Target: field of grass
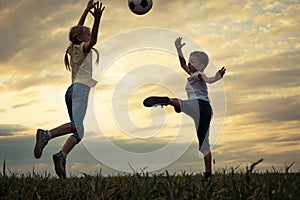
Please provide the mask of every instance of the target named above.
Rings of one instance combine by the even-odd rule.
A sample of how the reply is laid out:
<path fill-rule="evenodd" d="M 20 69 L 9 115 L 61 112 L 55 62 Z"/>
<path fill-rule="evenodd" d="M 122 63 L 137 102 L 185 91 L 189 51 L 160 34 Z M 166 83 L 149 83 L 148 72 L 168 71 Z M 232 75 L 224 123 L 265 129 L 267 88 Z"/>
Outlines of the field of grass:
<path fill-rule="evenodd" d="M 182 172 L 179 174 L 169 174 L 167 171 L 161 174 L 142 173 L 126 174 L 122 174 L 115 176 L 102 176 L 101 174 L 91 175 L 83 174 L 83 176 L 71 177 L 64 179 L 59 179 L 47 173 L 39 174 L 33 172 L 25 174 L 17 174 L 9 173 L 8 176 L 4 169 L 0 176 L 0 195 L 1 199 L 74 199 L 148 199 L 226 199 L 230 200 L 235 199 L 300 199 L 300 173 L 285 173 L 273 172 L 255 173 L 230 170 L 222 170 L 216 173 L 208 180 L 204 180 L 203 174 L 194 174 Z"/>

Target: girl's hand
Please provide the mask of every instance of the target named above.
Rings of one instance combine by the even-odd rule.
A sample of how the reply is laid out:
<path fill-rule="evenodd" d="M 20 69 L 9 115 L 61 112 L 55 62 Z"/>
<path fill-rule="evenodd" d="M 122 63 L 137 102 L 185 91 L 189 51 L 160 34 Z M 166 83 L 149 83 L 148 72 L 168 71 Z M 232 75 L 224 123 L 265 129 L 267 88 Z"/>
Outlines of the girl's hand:
<path fill-rule="evenodd" d="M 185 44 L 186 43 L 182 43 L 182 37 L 178 37 L 175 41 L 175 45 L 177 49 L 181 49 Z"/>
<path fill-rule="evenodd" d="M 89 0 L 88 4 L 87 5 L 86 9 L 89 11 L 94 7 L 94 3 L 93 0 Z"/>
<path fill-rule="evenodd" d="M 96 18 L 100 19 L 105 8 L 104 5 L 102 8 L 102 2 L 101 2 L 99 7 L 99 2 L 97 2 L 93 4 L 94 12 L 90 11 L 91 14 Z"/>

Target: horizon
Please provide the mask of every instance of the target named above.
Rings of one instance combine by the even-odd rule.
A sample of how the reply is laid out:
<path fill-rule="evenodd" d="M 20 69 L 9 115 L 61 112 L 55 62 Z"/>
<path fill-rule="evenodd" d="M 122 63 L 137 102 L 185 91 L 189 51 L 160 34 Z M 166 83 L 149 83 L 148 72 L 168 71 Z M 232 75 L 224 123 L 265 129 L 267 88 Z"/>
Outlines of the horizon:
<path fill-rule="evenodd" d="M 162 170 L 178 171 L 191 170 L 202 173 L 204 166 L 203 159 L 199 159 L 194 123 L 183 114 L 176 114 L 171 107 L 146 108 L 142 106 L 143 99 L 147 96 L 155 95 L 160 96 L 167 95 L 187 99 L 184 88 L 187 75 L 180 67 L 174 44 L 177 35 L 182 37 L 186 44 L 182 50 L 187 61 L 190 52 L 196 49 L 204 50 L 210 56 L 210 62 L 205 73 L 211 77 L 224 65 L 227 69 L 224 79 L 215 84 L 208 85 L 214 114 L 210 134 L 214 163 L 212 169 L 241 166 L 245 167 L 263 158 L 263 162 L 257 165 L 257 170 L 279 170 L 296 161 L 289 171 L 300 172 L 300 98 L 299 94 L 300 56 L 300 0 L 277 2 L 269 0 L 254 2 L 247 0 L 239 1 L 181 1 L 153 0 L 153 7 L 147 14 L 140 16 L 133 14 L 129 9 L 126 2 L 103 0 L 105 10 L 102 17 L 96 47 L 100 54 L 99 66 L 95 66 L 94 70 L 98 83 L 91 93 L 88 113 L 85 120 L 86 132 L 82 142 L 74 148 L 68 157 L 67 166 L 67 175 L 79 172 L 93 173 L 100 168 L 105 175 L 121 173 L 132 168 L 138 170 L 151 169 L 153 173 L 158 173 Z M 1 94 L 0 109 L 0 157 L 12 171 L 27 172 L 33 168 L 38 172 L 48 171 L 54 174 L 52 159 L 51 155 L 59 151 L 67 136 L 51 140 L 45 148 L 41 159 L 35 160 L 33 154 L 36 128 L 51 129 L 69 121 L 64 99 L 65 92 L 70 83 L 71 74 L 65 70 L 63 59 L 68 43 L 68 30 L 77 23 L 88 1 L 83 0 L 56 2 L 50 0 L 0 1 L 0 6 L 0 57 L 0 90 Z M 144 155 L 154 157 L 153 165 L 141 160 L 134 160 L 135 156 Z M 168 151 L 155 158 L 152 153 L 163 148 L 173 144 Z M 105 151 L 108 141 L 121 153 Z M 92 28 L 93 18 L 88 15 L 85 25 Z M 124 161 L 124 151 L 133 156 L 132 160 Z M 121 161 L 117 164 L 106 161 L 110 158 Z"/>

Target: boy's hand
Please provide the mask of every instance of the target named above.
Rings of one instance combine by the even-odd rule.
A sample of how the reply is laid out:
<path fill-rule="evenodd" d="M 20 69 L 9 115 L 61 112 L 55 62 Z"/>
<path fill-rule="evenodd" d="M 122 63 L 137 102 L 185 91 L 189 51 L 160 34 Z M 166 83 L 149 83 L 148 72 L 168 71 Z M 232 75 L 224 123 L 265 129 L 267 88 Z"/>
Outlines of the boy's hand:
<path fill-rule="evenodd" d="M 99 7 L 99 3 L 97 0 L 97 2 L 93 4 L 94 12 L 90 11 L 91 14 L 96 18 L 100 19 L 105 8 L 104 5 L 102 8 L 102 2 L 101 2 Z"/>
<path fill-rule="evenodd" d="M 175 45 L 177 49 L 181 49 L 185 44 L 184 42 L 182 45 L 182 37 L 178 37 L 175 41 Z"/>
<path fill-rule="evenodd" d="M 222 78 L 224 75 L 226 70 L 227 69 L 223 66 L 221 70 L 218 71 Z"/>

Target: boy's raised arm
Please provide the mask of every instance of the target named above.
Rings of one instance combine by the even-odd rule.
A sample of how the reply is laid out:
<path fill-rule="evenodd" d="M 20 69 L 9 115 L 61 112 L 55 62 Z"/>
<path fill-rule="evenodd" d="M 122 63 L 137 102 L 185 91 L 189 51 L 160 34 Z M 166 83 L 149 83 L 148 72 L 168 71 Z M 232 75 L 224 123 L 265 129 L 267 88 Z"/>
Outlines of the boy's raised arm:
<path fill-rule="evenodd" d="M 182 48 L 185 44 L 184 42 L 182 45 L 182 37 L 178 37 L 175 41 L 175 46 L 177 50 L 178 55 L 181 66 L 188 74 L 190 74 L 188 70 L 188 68 L 186 64 L 186 61 L 182 52 Z"/>
<path fill-rule="evenodd" d="M 94 7 L 94 3 L 93 0 L 89 0 L 89 1 L 86 8 L 83 13 L 80 19 L 79 20 L 78 24 L 76 25 L 81 25 L 81 27 L 84 23 L 87 16 L 88 12 L 90 12 L 90 10 Z"/>

